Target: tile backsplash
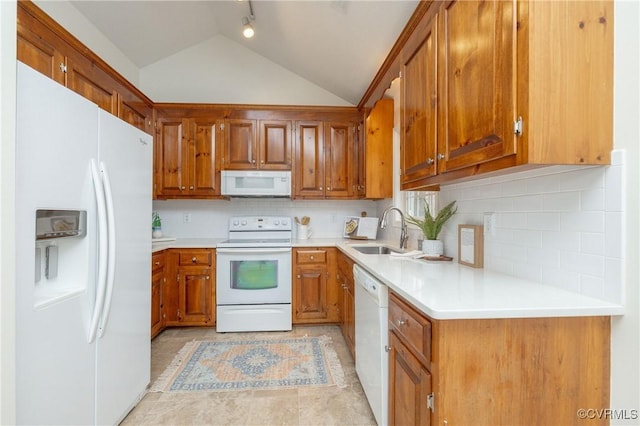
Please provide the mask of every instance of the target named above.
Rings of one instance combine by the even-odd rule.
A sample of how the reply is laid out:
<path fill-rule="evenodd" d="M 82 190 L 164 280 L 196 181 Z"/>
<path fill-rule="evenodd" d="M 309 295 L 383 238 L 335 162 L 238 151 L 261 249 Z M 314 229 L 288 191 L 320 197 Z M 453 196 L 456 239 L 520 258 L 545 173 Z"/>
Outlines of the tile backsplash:
<path fill-rule="evenodd" d="M 624 150 L 615 150 L 612 154 L 612 165 L 595 167 L 577 166 L 555 166 L 457 184 L 441 186 L 440 206 L 456 199 L 459 211 L 446 225 L 441 235 L 444 241 L 446 254 L 457 258 L 457 224 L 482 224 L 493 215 L 493 231 L 484 234 L 484 264 L 486 269 L 540 282 L 616 303 L 624 303 L 623 285 L 625 180 Z"/>
<path fill-rule="evenodd" d="M 376 210 L 376 203 L 369 201 L 297 200 L 270 198 L 239 198 L 228 200 L 157 200 L 153 202 L 154 211 L 158 211 L 162 219 L 162 228 L 164 235 L 183 238 L 226 238 L 228 230 L 228 221 L 231 216 L 252 215 L 284 215 L 294 217 L 310 216 L 311 220 L 312 238 L 329 238 L 342 236 L 344 216 L 360 215 L 362 211 L 366 211 L 368 216 L 375 216 Z M 185 215 L 189 215 L 190 222 L 185 222 Z"/>

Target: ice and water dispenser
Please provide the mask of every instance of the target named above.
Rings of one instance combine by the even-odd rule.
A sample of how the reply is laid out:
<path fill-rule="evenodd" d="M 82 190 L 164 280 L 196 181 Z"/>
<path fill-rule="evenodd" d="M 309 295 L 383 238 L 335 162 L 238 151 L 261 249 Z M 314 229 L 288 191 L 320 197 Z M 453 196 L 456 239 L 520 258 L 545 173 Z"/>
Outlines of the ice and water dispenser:
<path fill-rule="evenodd" d="M 83 210 L 36 210 L 35 221 L 35 284 L 49 287 L 46 292 L 50 297 L 61 296 L 59 290 L 64 290 L 58 287 L 69 289 L 69 279 L 77 273 L 78 266 L 85 262 L 84 256 L 77 254 L 87 251 L 78 246 L 86 245 L 85 237 L 87 233 L 87 213 Z M 62 280 L 58 279 L 60 273 Z"/>

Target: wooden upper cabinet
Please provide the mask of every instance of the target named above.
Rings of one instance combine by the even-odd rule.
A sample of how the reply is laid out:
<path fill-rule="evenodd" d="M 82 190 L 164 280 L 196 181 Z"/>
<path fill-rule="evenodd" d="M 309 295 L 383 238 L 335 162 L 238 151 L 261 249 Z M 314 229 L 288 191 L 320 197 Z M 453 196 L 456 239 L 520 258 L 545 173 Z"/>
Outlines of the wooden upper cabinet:
<path fill-rule="evenodd" d="M 255 120 L 236 119 L 227 119 L 224 123 L 223 169 L 227 170 L 239 170 L 255 169 L 257 164 L 256 126 L 257 124 Z"/>
<path fill-rule="evenodd" d="M 401 145 L 400 152 L 401 182 L 402 190 L 409 183 L 432 176 L 436 174 L 437 142 L 437 59 L 436 55 L 437 19 L 433 17 L 424 30 L 425 38 L 418 40 L 416 44 L 409 44 L 404 50 L 401 85 Z"/>
<path fill-rule="evenodd" d="M 30 1 L 19 1 L 17 9 L 17 59 L 95 103 L 101 108 L 148 133 L 153 134 L 153 103 L 102 60 L 94 54 L 85 46 Z"/>
<path fill-rule="evenodd" d="M 65 86 L 66 78 L 65 69 L 67 64 L 65 55 L 62 51 L 60 45 L 64 42 L 45 28 L 29 14 L 21 13 L 19 8 L 17 24 L 17 59 L 26 64 L 48 77 Z"/>
<path fill-rule="evenodd" d="M 290 120 L 260 120 L 258 124 L 259 133 L 258 168 L 262 170 L 291 170 L 292 154 L 292 125 Z"/>
<path fill-rule="evenodd" d="M 184 128 L 182 119 L 169 119 L 159 118 L 157 124 L 157 131 L 155 141 L 155 152 L 156 186 L 155 191 L 158 198 L 182 196 L 186 187 L 186 177 L 184 168 L 188 166 L 186 158 L 188 154 L 185 145 Z"/>
<path fill-rule="evenodd" d="M 239 119 L 226 119 L 224 125 L 224 158 L 223 169 L 228 170 L 291 170 L 291 121 L 285 120 L 261 120 Z"/>
<path fill-rule="evenodd" d="M 325 198 L 344 198 L 353 197 L 356 192 L 355 183 L 356 160 L 355 135 L 356 128 L 353 122 L 326 122 L 324 125 L 324 131 L 325 159 L 324 163 L 325 171 Z"/>
<path fill-rule="evenodd" d="M 499 1 L 493 2 L 456 0 L 444 2 L 439 10 L 438 53 L 439 72 L 438 85 L 440 93 L 439 136 L 439 153 L 438 169 L 440 173 L 481 163 L 515 153 L 517 140 L 513 130 L 515 118 L 515 82 L 516 56 L 515 47 L 516 25 L 516 1 Z"/>
<path fill-rule="evenodd" d="M 393 194 L 393 136 L 394 114 L 394 99 L 381 99 L 376 104 L 366 119 L 364 151 L 360 161 L 363 165 L 359 164 L 361 174 L 365 173 L 365 197 L 371 199 L 391 198 Z"/>
<path fill-rule="evenodd" d="M 219 147 L 216 142 L 219 128 L 218 122 L 214 119 L 200 119 L 195 119 L 189 120 L 191 139 L 189 157 L 192 162 L 191 171 L 191 180 L 193 188 L 190 195 L 193 197 L 214 197 L 220 195 L 220 162 Z"/>
<path fill-rule="evenodd" d="M 305 121 L 296 123 L 296 141 L 295 145 L 296 153 L 294 176 L 293 180 L 295 186 L 294 195 L 299 198 L 324 198 L 324 127 L 322 121 Z"/>
<path fill-rule="evenodd" d="M 68 58 L 66 71 L 67 75 L 67 87 L 77 93 L 93 102 L 106 111 L 114 115 L 118 116 L 118 94 L 113 81 L 104 71 L 97 67 L 88 60 L 78 56 Z"/>
<path fill-rule="evenodd" d="M 155 172 L 156 178 L 156 198 L 217 198 L 220 194 L 220 149 L 216 141 L 218 137 L 218 120 L 205 118 L 187 119 L 160 118 L 157 123 Z"/>
<path fill-rule="evenodd" d="M 508 172 L 536 166 L 563 164 L 570 165 L 588 165 L 609 164 L 613 141 L 613 2 L 604 0 L 581 2 L 543 2 L 520 0 L 498 1 L 447 1 L 430 3 L 400 51 L 402 74 L 401 188 L 405 190 L 434 187 L 440 184 L 475 178 L 491 172 Z"/>

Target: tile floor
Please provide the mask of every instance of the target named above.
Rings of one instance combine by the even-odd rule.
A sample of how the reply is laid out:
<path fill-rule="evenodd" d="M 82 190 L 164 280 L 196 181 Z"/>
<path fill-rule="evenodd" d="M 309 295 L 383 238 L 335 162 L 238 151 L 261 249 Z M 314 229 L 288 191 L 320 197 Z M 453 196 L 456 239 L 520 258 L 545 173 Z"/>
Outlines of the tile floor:
<path fill-rule="evenodd" d="M 286 335 L 330 336 L 345 373 L 346 388 L 328 387 L 275 390 L 260 390 L 194 393 L 148 393 L 124 420 L 121 425 L 285 425 L 376 425 L 375 421 L 355 371 L 355 366 L 339 328 L 335 326 L 313 326 L 309 327 L 296 327 Z M 164 331 L 151 342 L 151 384 L 160 375 L 185 343 L 192 340 L 229 338 L 234 334 L 219 334 L 210 328 L 172 328 Z M 257 337 L 262 333 L 250 333 Z M 268 335 L 278 334 L 282 332 L 272 332 Z"/>

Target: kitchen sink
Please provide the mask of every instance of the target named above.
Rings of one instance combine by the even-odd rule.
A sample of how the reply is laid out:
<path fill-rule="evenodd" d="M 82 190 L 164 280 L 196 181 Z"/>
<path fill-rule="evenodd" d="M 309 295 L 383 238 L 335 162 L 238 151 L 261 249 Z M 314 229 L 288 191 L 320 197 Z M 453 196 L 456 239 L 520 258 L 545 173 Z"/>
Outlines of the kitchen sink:
<path fill-rule="evenodd" d="M 405 251 L 387 246 L 363 245 L 360 246 L 352 246 L 353 249 L 361 253 L 366 254 L 376 254 L 380 255 L 383 254 L 398 253 L 402 253 Z"/>

